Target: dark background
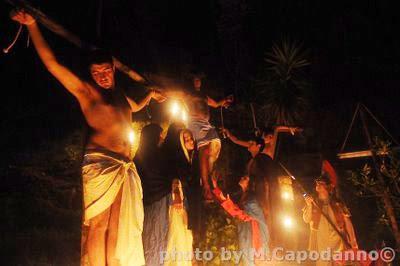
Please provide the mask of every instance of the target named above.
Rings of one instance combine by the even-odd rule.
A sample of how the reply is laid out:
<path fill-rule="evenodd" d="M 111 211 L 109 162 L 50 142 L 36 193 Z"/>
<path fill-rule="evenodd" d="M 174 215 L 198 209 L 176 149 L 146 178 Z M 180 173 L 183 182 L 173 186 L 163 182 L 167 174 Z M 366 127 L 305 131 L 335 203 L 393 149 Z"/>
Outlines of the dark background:
<path fill-rule="evenodd" d="M 361 166 L 366 160 L 338 161 L 335 156 L 341 146 L 357 103 L 362 102 L 373 112 L 398 140 L 400 133 L 398 98 L 400 63 L 399 15 L 394 1 L 300 1 L 230 0 L 176 1 L 89 0 L 85 1 L 31 1 L 35 6 L 85 40 L 108 49 L 125 63 L 141 73 L 161 74 L 179 81 L 189 69 L 198 68 L 208 74 L 204 86 L 213 97 L 235 94 L 236 104 L 245 104 L 249 96 L 251 82 L 262 70 L 264 53 L 283 38 L 300 41 L 308 52 L 311 63 L 306 76 L 313 86 L 311 110 L 303 126 L 305 130 L 300 136 L 293 138 L 284 135 L 280 141 L 279 158 L 284 161 L 309 184 L 312 177 L 319 173 L 321 158 L 331 159 L 345 181 L 346 170 Z M 78 240 L 79 236 L 72 234 L 71 238 L 60 233 L 79 226 L 79 212 L 70 214 L 73 222 L 69 223 L 62 216 L 54 218 L 54 209 L 43 215 L 40 203 L 31 206 L 26 202 L 37 202 L 42 195 L 43 181 L 53 188 L 53 183 L 28 177 L 30 172 L 46 172 L 52 164 L 51 176 L 64 175 L 65 187 L 80 186 L 78 157 L 74 149 L 83 146 L 85 124 L 76 101 L 43 67 L 32 46 L 26 48 L 26 29 L 15 46 L 8 54 L 0 54 L 2 91 L 0 144 L 4 177 L 1 193 L 8 214 L 2 218 L 8 229 L 4 239 L 16 239 L 4 245 L 3 252 L 24 242 L 32 245 L 65 237 L 65 242 Z M 372 234 L 375 217 L 374 201 L 356 198 L 352 194 L 351 187 L 345 186 L 344 193 L 349 199 L 362 248 L 371 248 L 376 238 Z M 74 69 L 82 69 L 80 51 L 53 33 L 42 30 L 60 60 Z M 252 129 L 249 109 L 239 114 L 233 109 L 226 111 L 225 124 L 240 136 L 248 137 Z M 1 2 L 0 46 L 7 47 L 19 26 L 7 18 L 11 7 Z M 227 141 L 221 161 L 239 173 L 247 158 L 246 151 L 240 151 L 231 159 L 223 156 L 234 147 Z M 366 146 L 359 124 L 350 136 L 349 150 Z M 118 82 L 126 87 L 135 86 L 134 96 L 141 97 L 146 91 L 118 74 Z M 62 253 L 71 250 L 72 261 L 76 261 L 77 246 L 65 244 L 66 248 L 48 247 Z M 23 249 L 27 258 L 38 252 L 38 257 L 47 255 L 39 250 Z M 46 202 L 54 200 L 52 193 L 44 189 Z M 75 210 L 80 208 L 79 196 L 77 202 L 66 204 Z M 54 234 L 41 241 L 39 236 L 50 230 Z M 101 25 L 97 24 L 100 1 L 102 5 Z M 163 109 L 152 104 L 149 111 L 156 113 Z M 218 111 L 213 111 L 214 123 L 219 125 Z M 371 121 L 371 130 L 377 134 L 381 131 Z M 147 117 L 143 112 L 133 117 L 142 120 Z M 64 145 L 72 145 L 72 151 L 65 153 Z M 57 169 L 57 159 L 65 164 Z M 65 205 L 64 199 L 60 199 L 59 207 Z"/>

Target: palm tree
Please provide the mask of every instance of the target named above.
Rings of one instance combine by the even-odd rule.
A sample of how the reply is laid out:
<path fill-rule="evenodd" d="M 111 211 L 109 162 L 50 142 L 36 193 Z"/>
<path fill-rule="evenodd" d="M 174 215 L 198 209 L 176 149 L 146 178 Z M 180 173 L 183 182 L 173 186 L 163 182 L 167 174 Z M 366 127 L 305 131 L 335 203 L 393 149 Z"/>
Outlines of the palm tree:
<path fill-rule="evenodd" d="M 303 117 L 309 103 L 308 98 L 308 93 L 311 86 L 310 82 L 303 77 L 304 72 L 304 68 L 310 64 L 305 54 L 302 50 L 302 46 L 296 42 L 290 42 L 284 39 L 280 44 L 274 43 L 271 52 L 266 53 L 264 60 L 266 64 L 265 71 L 261 80 L 256 86 L 257 91 L 257 95 L 261 95 L 260 99 L 263 101 L 261 109 L 264 117 L 264 121 L 268 121 L 268 124 L 283 125 L 289 126 L 301 123 Z"/>

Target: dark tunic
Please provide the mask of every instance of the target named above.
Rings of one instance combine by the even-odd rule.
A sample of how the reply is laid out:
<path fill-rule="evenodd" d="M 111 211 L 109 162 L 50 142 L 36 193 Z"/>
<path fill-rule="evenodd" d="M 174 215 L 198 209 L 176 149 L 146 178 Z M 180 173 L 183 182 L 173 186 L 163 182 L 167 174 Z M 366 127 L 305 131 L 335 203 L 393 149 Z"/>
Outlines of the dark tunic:
<path fill-rule="evenodd" d="M 248 165 L 248 173 L 250 178 L 254 180 L 255 184 L 256 198 L 258 202 L 263 210 L 264 214 L 267 224 L 271 232 L 274 223 L 273 220 L 274 219 L 273 215 L 275 212 L 276 207 L 274 203 L 277 202 L 279 189 L 278 182 L 278 177 L 281 173 L 280 169 L 276 162 L 269 156 L 263 153 L 259 153 L 252 159 L 250 161 Z M 274 237 L 271 233 L 271 240 L 274 241 Z"/>

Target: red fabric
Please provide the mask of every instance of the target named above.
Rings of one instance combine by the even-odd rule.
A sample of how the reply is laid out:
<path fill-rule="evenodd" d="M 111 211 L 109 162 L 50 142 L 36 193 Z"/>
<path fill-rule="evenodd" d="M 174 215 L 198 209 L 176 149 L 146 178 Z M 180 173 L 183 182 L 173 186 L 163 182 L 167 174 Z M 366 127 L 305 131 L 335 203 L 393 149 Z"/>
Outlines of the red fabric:
<path fill-rule="evenodd" d="M 330 180 L 332 185 L 335 187 L 337 186 L 338 178 L 336 172 L 332 166 L 327 160 L 323 160 L 322 165 L 322 171 L 328 174 Z"/>
<path fill-rule="evenodd" d="M 252 230 L 252 245 L 254 249 L 258 251 L 262 246 L 260 231 L 259 226 L 257 221 L 253 219 L 251 222 Z"/>
<path fill-rule="evenodd" d="M 237 218 L 245 222 L 251 222 L 252 232 L 252 246 L 257 250 L 258 250 L 262 247 L 262 243 L 261 238 L 259 226 L 257 221 L 253 218 L 247 214 L 237 205 L 230 199 L 229 198 L 224 200 L 222 197 L 222 192 L 219 188 L 215 188 L 214 187 L 213 192 L 217 199 L 220 203 L 224 210 L 233 217 Z"/>

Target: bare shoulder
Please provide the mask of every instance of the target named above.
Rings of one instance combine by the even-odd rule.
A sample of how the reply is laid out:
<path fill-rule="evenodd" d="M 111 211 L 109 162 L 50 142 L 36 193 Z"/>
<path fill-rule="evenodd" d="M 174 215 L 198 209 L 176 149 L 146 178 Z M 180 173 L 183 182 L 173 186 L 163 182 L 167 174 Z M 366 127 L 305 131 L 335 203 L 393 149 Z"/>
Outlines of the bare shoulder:
<path fill-rule="evenodd" d="M 97 90 L 94 85 L 89 82 L 85 81 L 82 82 L 82 87 L 76 95 L 75 95 L 78 100 L 81 104 L 87 104 L 91 102 L 93 102 L 97 100 L 101 100 L 101 95 Z"/>

